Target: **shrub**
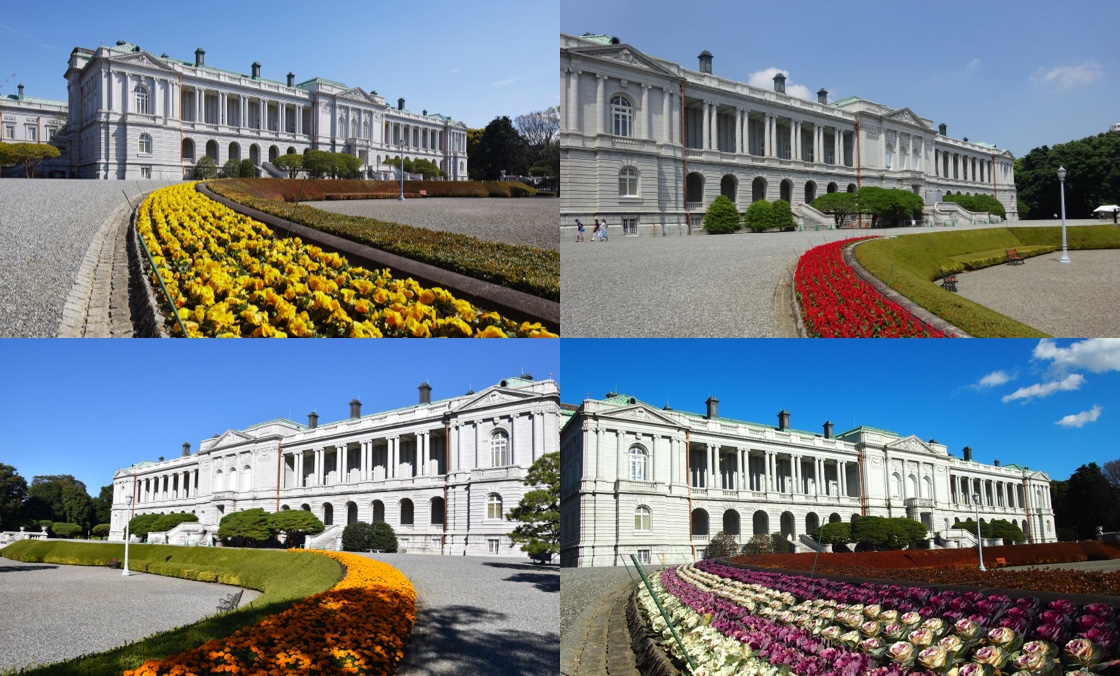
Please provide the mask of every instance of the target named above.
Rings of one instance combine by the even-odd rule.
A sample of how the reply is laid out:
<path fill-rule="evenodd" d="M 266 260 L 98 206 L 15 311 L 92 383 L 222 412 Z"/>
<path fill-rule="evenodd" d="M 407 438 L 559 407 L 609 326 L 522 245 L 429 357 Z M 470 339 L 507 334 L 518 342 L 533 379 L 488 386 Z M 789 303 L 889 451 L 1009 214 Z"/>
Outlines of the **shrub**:
<path fill-rule="evenodd" d="M 217 536 L 221 538 L 228 538 L 242 541 L 249 546 L 255 546 L 271 537 L 272 533 L 268 526 L 268 515 L 262 507 L 229 513 L 221 519 Z"/>
<path fill-rule="evenodd" d="M 762 232 L 771 228 L 773 220 L 773 205 L 769 202 L 765 200 L 759 200 L 752 203 L 748 208 L 744 216 L 745 226 L 755 232 Z"/>
<path fill-rule="evenodd" d="M 196 164 L 194 170 L 194 178 L 197 180 L 207 180 L 217 178 L 217 168 L 214 160 L 208 156 L 203 155 Z"/>
<path fill-rule="evenodd" d="M 796 226 L 793 216 L 790 204 L 784 200 L 779 199 L 772 203 L 771 227 L 779 229 L 783 231 L 793 231 Z"/>
<path fill-rule="evenodd" d="M 370 545 L 370 549 L 381 550 L 388 552 L 394 552 L 398 551 L 398 545 L 394 530 L 388 523 L 380 521 L 371 524 Z"/>
<path fill-rule="evenodd" d="M 923 524 L 917 521 L 903 517 L 892 518 L 873 516 L 862 516 L 854 519 L 851 525 L 851 532 L 850 539 L 863 547 L 896 549 L 915 544 L 927 537 L 927 529 Z"/>
<path fill-rule="evenodd" d="M 711 234 L 724 234 L 739 231 L 741 217 L 734 203 L 726 196 L 720 194 L 713 202 L 703 217 L 703 228 Z"/>
<path fill-rule="evenodd" d="M 178 512 L 159 516 L 149 527 L 149 532 L 166 532 L 185 522 L 199 522 L 197 515 L 184 512 Z"/>
<path fill-rule="evenodd" d="M 748 555 L 753 555 L 768 554 L 772 552 L 771 536 L 763 533 L 754 535 L 742 548 L 742 553 Z"/>
<path fill-rule="evenodd" d="M 786 537 L 779 532 L 775 532 L 770 537 L 770 546 L 772 553 L 779 554 L 794 553 L 794 545 Z"/>
<path fill-rule="evenodd" d="M 851 523 L 841 521 L 827 524 L 813 531 L 811 535 L 814 540 L 818 540 L 823 544 L 829 544 L 836 546 L 846 544 L 851 541 Z"/>
<path fill-rule="evenodd" d="M 111 528 L 111 524 L 98 524 L 93 527 L 92 532 L 95 536 L 105 537 L 109 535 Z"/>
<path fill-rule="evenodd" d="M 284 532 L 289 537 L 285 543 L 286 547 L 295 547 L 302 543 L 306 535 L 322 533 L 325 529 L 324 525 L 311 511 L 301 510 L 283 510 L 269 514 L 268 519 L 268 528 L 275 533 Z"/>
<path fill-rule="evenodd" d="M 342 535 L 342 546 L 344 551 L 368 551 L 373 548 L 371 544 L 374 530 L 370 524 L 361 521 L 357 521 L 346 526 Z"/>
<path fill-rule="evenodd" d="M 238 160 L 231 158 L 224 163 L 221 172 L 221 177 L 226 178 L 236 178 L 240 176 L 241 170 L 241 164 Z"/>
<path fill-rule="evenodd" d="M 720 530 L 711 540 L 705 550 L 703 558 L 710 559 L 735 555 L 738 552 L 739 548 L 735 535 Z"/>
<path fill-rule="evenodd" d="M 1002 218 L 1006 218 L 1006 208 L 995 198 L 988 195 L 956 195 L 948 194 L 943 197 L 943 201 L 948 202 L 956 203 L 966 210 L 976 213 L 990 213 L 998 216 Z"/>
<path fill-rule="evenodd" d="M 57 537 L 64 538 L 72 538 L 82 532 L 82 526 L 78 524 L 72 523 L 59 522 L 52 524 L 51 529 L 52 533 Z"/>
<path fill-rule="evenodd" d="M 506 183 L 510 191 L 512 197 L 520 197 L 535 196 L 539 193 L 536 189 L 521 182 Z"/>
<path fill-rule="evenodd" d="M 130 521 L 128 527 L 129 535 L 135 535 L 139 537 L 146 537 L 151 530 L 151 525 L 162 515 L 154 514 L 143 514 L 133 517 Z"/>
<path fill-rule="evenodd" d="M 256 178 L 258 175 L 258 171 L 252 160 L 248 159 L 244 159 L 240 162 L 239 175 L 240 178 Z"/>
<path fill-rule="evenodd" d="M 486 181 L 482 183 L 487 189 L 490 197 L 503 197 L 508 198 L 512 196 L 509 184 L 497 181 Z"/>

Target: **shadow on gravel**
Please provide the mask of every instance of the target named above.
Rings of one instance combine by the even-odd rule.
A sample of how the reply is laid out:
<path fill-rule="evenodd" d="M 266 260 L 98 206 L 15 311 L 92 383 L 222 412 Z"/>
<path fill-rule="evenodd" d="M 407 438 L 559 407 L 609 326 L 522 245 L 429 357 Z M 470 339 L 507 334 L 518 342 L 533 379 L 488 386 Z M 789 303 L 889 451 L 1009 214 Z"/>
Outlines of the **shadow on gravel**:
<path fill-rule="evenodd" d="M 0 566 L 0 573 L 19 572 L 54 569 L 59 567 L 55 565 L 22 565 L 20 566 Z"/>
<path fill-rule="evenodd" d="M 505 629 L 488 629 L 489 624 L 506 618 L 504 614 L 470 606 L 450 606 L 425 611 L 427 644 L 419 653 L 414 664 L 423 665 L 426 673 L 451 674 L 552 674 L 558 672 L 559 632 L 541 634 Z"/>
<path fill-rule="evenodd" d="M 558 572 L 559 568 L 555 565 L 524 563 L 483 562 L 482 566 L 501 568 L 538 571 L 550 571 Z"/>
<path fill-rule="evenodd" d="M 533 584 L 540 591 L 551 593 L 560 593 L 560 579 L 558 575 L 548 573 L 538 572 L 536 573 L 518 573 L 504 579 L 513 582 L 521 582 Z"/>

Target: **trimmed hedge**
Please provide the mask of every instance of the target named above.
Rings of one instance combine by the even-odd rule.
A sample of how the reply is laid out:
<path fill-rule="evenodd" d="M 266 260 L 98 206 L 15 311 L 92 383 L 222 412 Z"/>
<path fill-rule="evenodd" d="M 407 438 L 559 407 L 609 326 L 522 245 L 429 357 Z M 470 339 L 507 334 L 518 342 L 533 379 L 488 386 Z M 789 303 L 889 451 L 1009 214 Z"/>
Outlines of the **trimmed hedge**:
<path fill-rule="evenodd" d="M 560 252 L 528 246 L 486 241 L 456 233 L 438 231 L 374 219 L 330 213 L 301 204 L 295 209 L 275 198 L 260 198 L 259 181 L 215 181 L 209 184 L 216 193 L 249 207 L 320 230 L 418 261 L 552 300 L 560 301 Z M 371 182 L 321 181 L 333 187 L 339 184 Z M 247 183 L 254 187 L 253 193 L 241 190 Z M 457 182 L 430 182 L 436 185 L 451 185 Z M 268 184 L 286 182 L 270 178 Z M 299 181 L 289 181 L 290 186 L 298 187 Z"/>
<path fill-rule="evenodd" d="M 977 270 L 1008 262 L 1007 249 L 997 249 L 988 251 L 983 251 L 967 254 L 952 256 L 952 260 L 960 264 L 963 271 Z M 1010 247 L 1015 249 L 1024 258 L 1036 256 L 1054 251 L 1055 247 L 1051 245 L 1029 245 L 1031 246 Z M 954 272 L 962 271 L 954 269 Z"/>
<path fill-rule="evenodd" d="M 332 199 L 360 199 L 397 198 L 400 193 L 400 181 L 339 180 L 317 179 L 304 179 L 241 178 L 221 182 L 235 186 L 238 191 L 258 198 L 289 202 L 295 202 L 302 187 L 303 193 L 300 201 L 318 201 Z M 407 196 L 417 196 L 422 190 L 430 197 L 519 197 L 536 196 L 537 190 L 520 182 L 432 181 L 406 181 L 404 189 Z"/>

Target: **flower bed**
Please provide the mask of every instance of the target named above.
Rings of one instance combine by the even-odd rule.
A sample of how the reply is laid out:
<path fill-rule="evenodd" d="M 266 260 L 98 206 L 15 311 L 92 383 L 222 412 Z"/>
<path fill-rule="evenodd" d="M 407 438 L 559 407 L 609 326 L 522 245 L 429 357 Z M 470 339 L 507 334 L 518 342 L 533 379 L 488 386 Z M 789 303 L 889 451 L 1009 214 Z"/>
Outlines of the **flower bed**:
<path fill-rule="evenodd" d="M 841 249 L 851 243 L 872 238 L 862 237 L 835 242 L 810 249 L 799 259 L 795 275 L 796 294 L 801 306 L 805 330 L 810 337 L 944 337 L 943 333 L 919 320 L 903 308 L 879 294 L 875 289 L 858 277 L 842 259 Z"/>
<path fill-rule="evenodd" d="M 327 674 L 392 674 L 401 660 L 415 617 L 415 591 L 403 574 L 389 565 L 353 554 L 334 552 L 306 552 L 293 550 L 294 555 L 328 555 L 346 568 L 346 576 L 332 589 L 309 597 L 285 611 L 243 629 L 226 638 L 209 641 L 195 649 L 144 664 L 137 669 L 124 672 L 124 676 L 169 676 L 227 674 L 255 674 L 263 675 L 316 673 Z"/>
<path fill-rule="evenodd" d="M 795 674 L 856 676 L 866 674 L 947 673 L 953 676 L 989 676 L 1002 673 L 1047 674 L 1115 670 L 1117 643 L 1117 609 L 1101 603 L 1079 606 L 1065 599 L 1045 604 L 1031 596 L 1017 599 L 977 592 L 962 593 L 896 585 L 854 584 L 770 572 L 743 570 L 705 561 L 698 564 L 662 570 L 656 592 L 680 631 L 687 650 L 702 666 L 695 673 L 746 673 L 771 674 L 786 666 Z M 641 598 L 651 628 L 662 636 L 662 644 L 682 658 L 647 594 Z"/>
<path fill-rule="evenodd" d="M 369 218 L 332 213 L 301 204 L 294 209 L 276 196 L 279 191 L 286 199 L 293 189 L 298 190 L 300 181 L 293 181 L 287 186 L 266 190 L 254 181 L 212 181 L 207 185 L 220 195 L 255 209 L 392 253 L 548 299 L 559 301 L 560 252 L 529 246 L 487 241 L 461 234 L 433 230 Z M 342 181 L 324 181 L 328 186 L 319 188 L 335 194 Z M 460 182 L 434 182 L 443 186 L 457 186 Z M 488 193 L 486 186 L 477 184 L 484 198 Z M 302 201 L 314 199 L 305 193 Z M 268 180 L 269 186 L 278 181 Z"/>
<path fill-rule="evenodd" d="M 818 570 L 824 566 L 900 569 L 906 568 L 973 567 L 977 564 L 976 548 L 957 549 L 923 550 L 919 549 L 846 553 L 830 553 L 770 554 L 736 557 L 735 562 L 756 566 L 809 571 L 816 558 Z M 1120 558 L 1120 547 L 1097 541 L 1087 541 L 984 547 L 987 559 L 1003 558 L 1009 566 L 1021 566 Z"/>
<path fill-rule="evenodd" d="M 190 337 L 316 337 L 557 337 L 537 323 L 517 323 L 494 312 L 486 312 L 440 288 L 425 289 L 413 279 L 394 279 L 388 270 L 372 271 L 349 265 L 344 257 L 303 243 L 299 238 L 275 238 L 266 226 L 236 213 L 196 192 L 192 183 L 156 190 L 143 204 L 137 216 L 137 228 L 152 255 Z M 175 335 L 182 335 L 173 319 L 168 328 Z"/>

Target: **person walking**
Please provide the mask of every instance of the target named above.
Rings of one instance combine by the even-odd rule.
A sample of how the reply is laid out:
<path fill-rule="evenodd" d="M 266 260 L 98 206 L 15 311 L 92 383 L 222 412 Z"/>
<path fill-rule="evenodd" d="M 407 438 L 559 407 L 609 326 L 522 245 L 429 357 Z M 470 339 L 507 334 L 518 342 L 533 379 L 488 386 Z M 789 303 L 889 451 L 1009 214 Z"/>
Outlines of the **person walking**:
<path fill-rule="evenodd" d="M 601 223 L 600 236 L 600 240 L 604 242 L 608 241 L 608 233 L 607 222 L 604 218 Z"/>
<path fill-rule="evenodd" d="M 591 241 L 594 243 L 596 240 L 600 238 L 600 234 L 601 228 L 600 224 L 599 219 L 595 218 L 594 228 Z"/>
<path fill-rule="evenodd" d="M 576 242 L 584 242 L 584 233 L 585 227 L 579 219 L 576 219 L 577 229 L 577 235 Z"/>

